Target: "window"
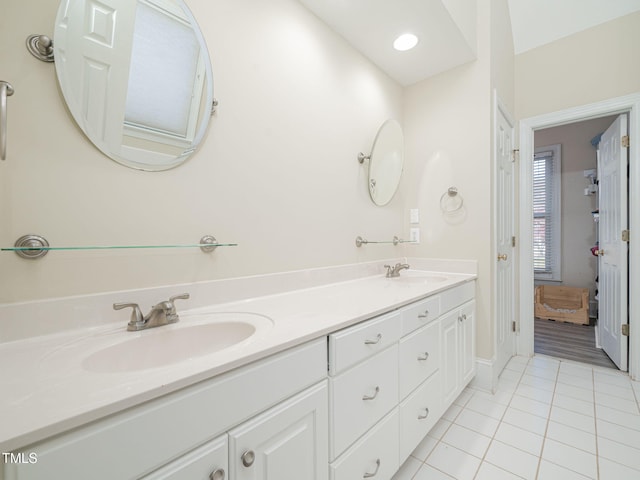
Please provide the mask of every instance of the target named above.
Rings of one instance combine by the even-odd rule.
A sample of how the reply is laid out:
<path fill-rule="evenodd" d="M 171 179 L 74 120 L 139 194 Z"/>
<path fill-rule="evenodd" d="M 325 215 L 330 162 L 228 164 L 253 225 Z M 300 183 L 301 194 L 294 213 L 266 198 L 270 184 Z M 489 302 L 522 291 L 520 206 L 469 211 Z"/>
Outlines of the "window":
<path fill-rule="evenodd" d="M 538 280 L 546 280 L 561 281 L 561 211 L 560 207 L 561 189 L 561 146 L 558 144 L 535 149 L 533 165 L 533 238 L 534 276 Z"/>

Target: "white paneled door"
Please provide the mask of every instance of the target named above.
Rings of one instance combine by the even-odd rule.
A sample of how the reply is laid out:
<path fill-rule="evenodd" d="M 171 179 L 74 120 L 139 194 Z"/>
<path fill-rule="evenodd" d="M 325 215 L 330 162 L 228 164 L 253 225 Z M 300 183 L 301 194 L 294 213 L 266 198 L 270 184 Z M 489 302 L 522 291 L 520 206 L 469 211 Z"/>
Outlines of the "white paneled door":
<path fill-rule="evenodd" d="M 622 334 L 623 325 L 628 325 L 628 243 L 623 237 L 623 233 L 628 227 L 628 178 L 627 174 L 628 156 L 628 145 L 625 141 L 627 134 L 627 114 L 618 117 L 602 136 L 598 154 L 599 200 L 599 225 L 598 229 L 599 243 L 599 288 L 598 325 L 600 340 L 603 349 L 619 368 L 625 372 L 628 368 L 628 337 Z"/>
<path fill-rule="evenodd" d="M 514 135 L 513 123 L 501 103 L 496 98 L 494 111 L 495 119 L 494 139 L 495 159 L 495 229 L 496 251 L 495 288 L 495 301 L 496 323 L 495 331 L 496 353 L 496 363 L 493 369 L 499 374 L 509 360 L 515 353 L 514 312 L 515 287 L 514 264 L 515 239 L 514 210 L 515 206 L 513 141 Z"/>

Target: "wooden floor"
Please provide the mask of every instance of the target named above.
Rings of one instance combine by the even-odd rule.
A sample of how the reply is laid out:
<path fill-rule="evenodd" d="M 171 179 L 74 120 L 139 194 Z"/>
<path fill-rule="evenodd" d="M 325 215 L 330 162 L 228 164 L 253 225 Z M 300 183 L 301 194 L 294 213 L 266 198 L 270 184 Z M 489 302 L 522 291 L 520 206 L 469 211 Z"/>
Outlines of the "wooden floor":
<path fill-rule="evenodd" d="M 610 368 L 617 368 L 603 350 L 595 347 L 595 327 L 583 325 L 546 320 L 536 318 L 534 329 L 534 351 L 538 353 Z"/>

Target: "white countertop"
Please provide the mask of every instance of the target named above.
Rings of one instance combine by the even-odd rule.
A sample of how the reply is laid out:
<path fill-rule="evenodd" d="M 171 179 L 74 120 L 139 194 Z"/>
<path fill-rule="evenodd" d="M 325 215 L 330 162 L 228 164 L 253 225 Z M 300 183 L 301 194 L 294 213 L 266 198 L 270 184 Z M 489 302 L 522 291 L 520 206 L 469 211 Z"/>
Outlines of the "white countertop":
<path fill-rule="evenodd" d="M 179 312 L 181 319 L 179 323 L 136 333 L 126 332 L 126 322 L 79 329 L 0 344 L 0 381 L 3 389 L 0 398 L 0 451 L 6 452 L 20 448 L 75 427 L 179 389 L 383 313 L 476 278 L 476 274 L 428 272 L 447 278 L 438 283 L 400 281 L 379 275 L 233 302 Z M 83 365 L 83 358 L 134 335 L 146 335 L 162 329 L 183 328 L 201 320 L 203 312 L 248 312 L 270 317 L 272 325 L 245 341 L 216 353 L 202 355 L 157 368 L 115 373 L 98 373 L 87 370 Z M 416 270 L 401 274 L 419 275 Z"/>

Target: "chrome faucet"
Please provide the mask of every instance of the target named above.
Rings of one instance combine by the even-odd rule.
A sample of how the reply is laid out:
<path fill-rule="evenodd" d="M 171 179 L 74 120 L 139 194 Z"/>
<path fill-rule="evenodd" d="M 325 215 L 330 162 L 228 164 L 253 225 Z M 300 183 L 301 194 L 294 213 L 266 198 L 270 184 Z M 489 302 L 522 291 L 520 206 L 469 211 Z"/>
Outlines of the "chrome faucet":
<path fill-rule="evenodd" d="M 385 265 L 383 266 L 387 269 L 386 276 L 388 278 L 400 277 L 400 271 L 404 269 L 408 269 L 411 267 L 407 264 L 403 264 L 397 263 L 396 265 L 392 267 L 389 265 Z"/>
<path fill-rule="evenodd" d="M 127 328 L 128 331 L 137 331 L 156 327 L 178 322 L 179 318 L 175 306 L 174 301 L 178 299 L 189 299 L 190 295 L 187 293 L 170 297 L 169 300 L 161 302 L 153 306 L 147 315 L 143 315 L 138 304 L 134 303 L 113 303 L 114 310 L 119 310 L 124 308 L 131 307 L 132 311 L 130 319 Z"/>

